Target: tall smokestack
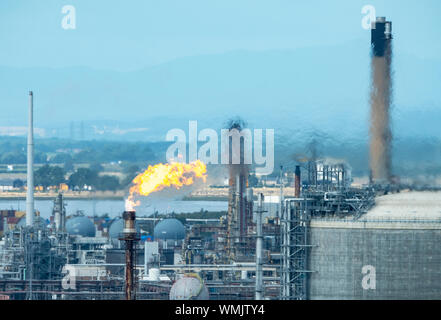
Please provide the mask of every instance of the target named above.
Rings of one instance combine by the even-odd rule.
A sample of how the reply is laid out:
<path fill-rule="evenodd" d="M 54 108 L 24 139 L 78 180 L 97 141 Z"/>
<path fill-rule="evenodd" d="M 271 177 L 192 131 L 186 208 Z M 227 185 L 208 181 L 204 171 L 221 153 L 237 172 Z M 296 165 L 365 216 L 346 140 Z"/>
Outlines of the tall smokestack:
<path fill-rule="evenodd" d="M 32 226 L 34 221 L 34 181 L 33 166 L 34 156 L 33 127 L 33 93 L 31 90 L 29 93 L 29 117 L 28 128 L 27 151 L 27 185 L 26 208 L 26 226 Z"/>
<path fill-rule="evenodd" d="M 392 33 L 392 23 L 383 17 L 378 17 L 371 27 L 371 41 L 372 59 L 371 63 L 372 73 L 372 81 L 370 101 L 371 107 L 370 140 L 370 168 L 371 182 L 376 183 L 385 183 L 390 181 L 391 175 L 391 141 L 392 137 L 390 125 L 390 107 L 392 90 L 391 85 Z"/>
<path fill-rule="evenodd" d="M 139 239 L 139 236 L 136 230 L 135 219 L 136 221 L 136 215 L 135 211 L 124 211 L 123 216 L 124 225 L 122 233 L 118 239 L 125 241 L 125 258 L 126 262 L 125 273 L 125 296 L 126 300 L 132 300 L 136 299 L 135 273 L 136 255 L 136 243 Z"/>
<path fill-rule="evenodd" d="M 229 189 L 228 212 L 227 245 L 227 252 L 226 256 L 231 260 L 235 259 L 237 254 L 243 253 L 248 243 L 248 227 L 250 224 L 252 216 L 252 205 L 247 205 L 247 201 L 252 201 L 252 199 L 247 199 L 246 194 L 246 190 L 248 186 L 248 180 L 249 168 L 245 161 L 245 140 L 241 141 L 240 135 L 245 126 L 241 120 L 232 120 L 229 124 L 229 135 L 227 145 L 229 152 L 228 166 L 229 168 Z M 237 157 L 239 163 L 234 163 L 233 159 Z M 234 140 L 238 142 L 236 146 Z"/>
<path fill-rule="evenodd" d="M 296 165 L 295 170 L 295 182 L 294 180 L 295 186 L 295 197 L 298 198 L 300 197 L 300 193 L 301 179 L 300 166 L 298 165 Z"/>

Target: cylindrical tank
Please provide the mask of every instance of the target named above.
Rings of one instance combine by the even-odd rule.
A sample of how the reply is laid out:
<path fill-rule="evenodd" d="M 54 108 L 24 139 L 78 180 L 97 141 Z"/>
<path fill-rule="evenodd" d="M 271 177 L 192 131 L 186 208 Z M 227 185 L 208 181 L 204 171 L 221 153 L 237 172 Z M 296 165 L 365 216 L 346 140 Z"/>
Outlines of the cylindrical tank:
<path fill-rule="evenodd" d="M 441 192 L 403 192 L 377 198 L 377 205 L 358 220 L 348 219 L 312 219 L 309 230 L 311 249 L 309 250 L 308 267 L 310 271 L 308 279 L 308 295 L 310 299 L 441 299 Z"/>
<path fill-rule="evenodd" d="M 170 300 L 209 300 L 209 294 L 208 290 L 204 284 L 200 277 L 195 274 L 186 274 L 181 278 L 174 283 L 170 291 Z"/>

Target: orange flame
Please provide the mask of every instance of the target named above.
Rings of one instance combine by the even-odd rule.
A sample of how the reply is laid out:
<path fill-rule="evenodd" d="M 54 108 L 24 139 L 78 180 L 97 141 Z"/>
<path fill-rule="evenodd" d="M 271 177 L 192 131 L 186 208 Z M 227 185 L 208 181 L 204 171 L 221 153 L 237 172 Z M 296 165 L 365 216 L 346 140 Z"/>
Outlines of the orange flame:
<path fill-rule="evenodd" d="M 201 160 L 197 160 L 188 164 L 184 163 L 171 163 L 163 164 L 161 163 L 153 166 L 149 166 L 144 172 L 135 177 L 130 188 L 130 194 L 126 201 L 126 211 L 132 211 L 135 206 L 139 205 L 139 201 L 135 202 L 133 198 L 135 194 L 146 196 L 150 194 L 164 189 L 165 188 L 172 187 L 179 189 L 183 186 L 187 186 L 193 184 L 197 178 L 201 178 L 206 183 L 206 166 Z"/>

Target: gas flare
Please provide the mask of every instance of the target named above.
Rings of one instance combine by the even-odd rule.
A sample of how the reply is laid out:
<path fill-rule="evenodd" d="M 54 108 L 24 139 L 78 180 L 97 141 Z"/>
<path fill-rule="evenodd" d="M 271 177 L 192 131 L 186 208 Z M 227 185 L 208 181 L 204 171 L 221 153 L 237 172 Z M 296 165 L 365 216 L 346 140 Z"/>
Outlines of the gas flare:
<path fill-rule="evenodd" d="M 147 196 L 152 193 L 171 187 L 177 189 L 179 189 L 184 186 L 192 185 L 197 179 L 202 179 L 205 183 L 207 178 L 206 171 L 206 166 L 201 160 L 197 160 L 188 164 L 184 163 L 168 163 L 164 164 L 160 163 L 153 166 L 149 166 L 144 172 L 135 177 L 130 188 L 130 194 L 126 200 L 126 211 L 133 211 L 133 208 L 139 205 L 139 201 L 134 201 L 134 195 L 136 194 L 144 196 Z"/>

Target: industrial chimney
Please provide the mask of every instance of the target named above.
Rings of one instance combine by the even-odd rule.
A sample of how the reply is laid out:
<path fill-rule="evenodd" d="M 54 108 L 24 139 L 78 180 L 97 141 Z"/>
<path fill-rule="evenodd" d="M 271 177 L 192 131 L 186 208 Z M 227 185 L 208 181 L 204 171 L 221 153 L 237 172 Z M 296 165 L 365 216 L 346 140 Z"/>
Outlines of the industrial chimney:
<path fill-rule="evenodd" d="M 135 226 L 136 215 L 135 211 L 124 211 L 123 216 L 124 224 L 123 231 L 119 238 L 119 240 L 125 241 L 125 258 L 126 262 L 125 275 L 125 294 L 126 300 L 134 300 L 136 297 L 136 293 L 134 281 L 135 277 L 134 273 L 135 269 L 136 260 L 136 242 L 140 239 Z"/>
<path fill-rule="evenodd" d="M 229 150 L 228 154 L 231 159 L 228 159 L 229 165 L 229 184 L 228 207 L 227 253 L 226 255 L 230 261 L 235 260 L 239 255 L 244 254 L 249 243 L 248 229 L 252 221 L 253 207 L 253 198 L 252 191 L 248 186 L 249 167 L 245 162 L 245 143 L 242 143 L 240 137 L 238 140 L 238 145 L 235 146 L 233 140 L 234 135 L 238 137 L 244 128 L 244 123 L 240 120 L 232 120 L 229 125 L 229 134 L 227 146 Z M 239 161 L 236 165 L 233 160 L 236 156 Z"/>
<path fill-rule="evenodd" d="M 29 93 L 29 118 L 28 127 L 27 150 L 27 185 L 26 208 L 26 226 L 30 227 L 33 226 L 34 218 L 34 174 L 33 169 L 34 153 L 33 130 L 33 93 L 31 90 Z"/>
<path fill-rule="evenodd" d="M 391 141 L 392 137 L 390 125 L 390 113 L 391 95 L 392 91 L 391 84 L 392 34 L 391 35 L 392 23 L 383 17 L 377 17 L 376 21 L 372 23 L 371 34 L 371 44 L 372 56 L 371 60 L 372 76 L 371 94 L 370 98 L 371 110 L 370 133 L 370 175 L 371 183 L 389 183 L 391 176 Z"/>
<path fill-rule="evenodd" d="M 294 194 L 296 198 L 298 198 L 300 197 L 301 181 L 301 175 L 300 166 L 298 165 L 296 165 L 295 170 L 295 182 L 294 180 L 295 188 L 295 194 Z"/>

